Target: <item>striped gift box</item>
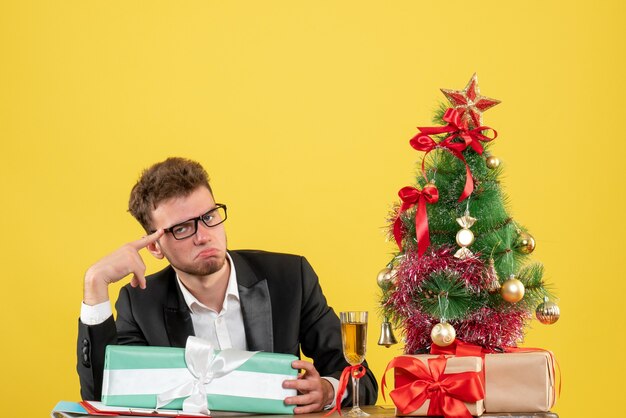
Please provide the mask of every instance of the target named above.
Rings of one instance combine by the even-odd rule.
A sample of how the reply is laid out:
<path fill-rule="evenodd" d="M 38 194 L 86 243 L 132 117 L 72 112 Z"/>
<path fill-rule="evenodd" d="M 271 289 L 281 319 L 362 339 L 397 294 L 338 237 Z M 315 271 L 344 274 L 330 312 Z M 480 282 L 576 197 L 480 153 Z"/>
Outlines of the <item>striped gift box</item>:
<path fill-rule="evenodd" d="M 104 405 L 143 408 L 157 408 L 157 396 L 194 380 L 193 376 L 187 367 L 185 359 L 185 349 L 180 348 L 145 346 L 107 346 L 105 360 L 102 397 Z M 284 405 L 284 397 L 297 395 L 295 390 L 282 388 L 282 382 L 287 379 L 295 379 L 298 371 L 291 368 L 291 362 L 298 359 L 292 355 L 260 352 L 248 354 L 252 356 L 236 369 L 205 384 L 209 409 L 227 411 L 266 413 L 293 414 L 294 405 Z M 165 405 L 165 409 L 183 409 L 184 398 L 178 398 Z"/>

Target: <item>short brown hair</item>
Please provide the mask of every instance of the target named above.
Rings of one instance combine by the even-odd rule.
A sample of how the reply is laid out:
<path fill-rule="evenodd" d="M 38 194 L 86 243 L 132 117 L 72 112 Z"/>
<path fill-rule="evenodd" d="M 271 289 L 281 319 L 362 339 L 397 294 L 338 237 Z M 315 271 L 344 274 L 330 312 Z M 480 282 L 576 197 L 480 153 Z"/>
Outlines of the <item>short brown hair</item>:
<path fill-rule="evenodd" d="M 180 157 L 171 157 L 144 170 L 131 192 L 129 202 L 129 211 L 148 233 L 152 230 L 152 223 L 151 212 L 156 209 L 159 203 L 170 198 L 188 196 L 199 187 L 204 186 L 212 193 L 207 172 L 198 162 Z"/>

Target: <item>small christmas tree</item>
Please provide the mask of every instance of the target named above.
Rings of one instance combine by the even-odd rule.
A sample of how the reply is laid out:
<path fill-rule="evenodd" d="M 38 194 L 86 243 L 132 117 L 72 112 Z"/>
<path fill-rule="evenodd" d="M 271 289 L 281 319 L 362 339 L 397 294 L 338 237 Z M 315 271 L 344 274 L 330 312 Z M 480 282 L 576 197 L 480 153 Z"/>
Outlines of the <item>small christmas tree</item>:
<path fill-rule="evenodd" d="M 433 343 L 439 346 L 448 346 L 456 339 L 492 350 L 515 346 L 522 339 L 524 328 L 535 310 L 541 323 L 554 323 L 559 317 L 558 306 L 549 301 L 550 295 L 543 281 L 543 266 L 538 263 L 529 263 L 528 259 L 535 247 L 535 241 L 526 228 L 512 218 L 506 210 L 506 198 L 500 186 L 501 167 L 498 158 L 489 153 L 490 142 L 498 136 L 496 131 L 482 124 L 482 113 L 500 102 L 480 95 L 477 79 L 475 74 L 463 91 L 441 90 L 453 106 L 441 106 L 433 121 L 440 126 L 419 128 L 419 133 L 409 141 L 413 149 L 424 152 L 415 187 L 404 187 L 399 192 L 401 202 L 395 206 L 390 218 L 390 234 L 395 240 L 399 249 L 387 267 L 379 274 L 378 283 L 382 290 L 381 307 L 386 320 L 405 330 L 405 353 L 425 351 Z M 381 345 L 393 343 L 381 338 Z"/>

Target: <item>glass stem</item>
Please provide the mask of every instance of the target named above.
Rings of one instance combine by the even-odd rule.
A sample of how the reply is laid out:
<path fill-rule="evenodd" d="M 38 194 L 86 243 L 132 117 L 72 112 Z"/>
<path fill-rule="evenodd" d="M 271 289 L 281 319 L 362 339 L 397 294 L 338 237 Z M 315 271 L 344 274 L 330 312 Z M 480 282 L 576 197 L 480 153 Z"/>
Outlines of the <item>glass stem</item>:
<path fill-rule="evenodd" d="M 359 379 L 358 379 L 353 376 L 352 375 L 353 391 L 353 409 L 358 409 L 359 407 Z"/>

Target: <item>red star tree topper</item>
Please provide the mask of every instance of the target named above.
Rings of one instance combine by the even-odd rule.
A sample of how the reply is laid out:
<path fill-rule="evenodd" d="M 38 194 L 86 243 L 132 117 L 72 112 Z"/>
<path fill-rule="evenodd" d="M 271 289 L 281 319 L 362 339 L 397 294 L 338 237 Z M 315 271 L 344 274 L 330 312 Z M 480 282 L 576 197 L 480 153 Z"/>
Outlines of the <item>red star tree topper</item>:
<path fill-rule="evenodd" d="M 453 107 L 461 113 L 463 121 L 467 123 L 469 128 L 474 128 L 482 126 L 482 114 L 483 112 L 500 103 L 500 101 L 489 97 L 481 96 L 476 73 L 474 73 L 464 90 L 460 90 L 440 89 L 451 103 Z"/>

